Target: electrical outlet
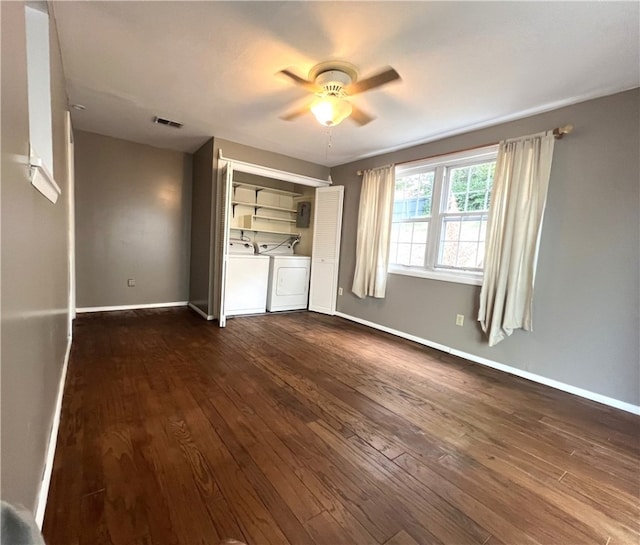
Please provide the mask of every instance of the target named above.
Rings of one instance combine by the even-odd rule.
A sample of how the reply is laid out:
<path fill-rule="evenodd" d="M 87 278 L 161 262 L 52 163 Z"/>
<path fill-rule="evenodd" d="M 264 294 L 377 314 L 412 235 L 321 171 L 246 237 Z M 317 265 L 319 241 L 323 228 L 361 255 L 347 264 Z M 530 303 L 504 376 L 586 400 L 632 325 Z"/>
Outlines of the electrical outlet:
<path fill-rule="evenodd" d="M 344 288 L 340 287 L 338 289 L 338 295 L 341 296 L 343 295 L 343 289 Z"/>
<path fill-rule="evenodd" d="M 464 315 L 458 314 L 457 313 L 455 324 L 456 322 L 456 326 L 463 326 L 464 322 Z"/>
<path fill-rule="evenodd" d="M 127 286 L 130 287 L 134 287 L 136 286 L 136 282 L 135 279 L 131 278 L 130 277 L 127 281 Z"/>

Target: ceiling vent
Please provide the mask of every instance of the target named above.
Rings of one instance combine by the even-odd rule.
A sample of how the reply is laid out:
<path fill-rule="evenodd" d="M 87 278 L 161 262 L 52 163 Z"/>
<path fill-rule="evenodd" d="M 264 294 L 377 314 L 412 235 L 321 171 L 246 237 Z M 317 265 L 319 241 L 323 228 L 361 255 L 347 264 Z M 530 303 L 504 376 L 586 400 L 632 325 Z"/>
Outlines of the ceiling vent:
<path fill-rule="evenodd" d="M 153 120 L 154 123 L 158 124 L 165 125 L 176 128 L 182 128 L 183 124 L 179 122 L 170 120 L 168 119 L 155 116 Z"/>

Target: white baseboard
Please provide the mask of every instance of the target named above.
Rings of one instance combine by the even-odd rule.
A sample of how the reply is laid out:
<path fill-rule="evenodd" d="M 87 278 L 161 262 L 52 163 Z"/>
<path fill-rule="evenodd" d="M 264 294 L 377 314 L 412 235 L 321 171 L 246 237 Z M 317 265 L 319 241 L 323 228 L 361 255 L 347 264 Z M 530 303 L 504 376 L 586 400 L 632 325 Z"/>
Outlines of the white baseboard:
<path fill-rule="evenodd" d="M 35 518 L 38 528 L 42 528 L 48 496 L 57 442 L 64 389 L 71 350 L 73 336 L 69 335 L 61 373 L 51 429 L 46 454 L 44 470 L 36 507 Z"/>
<path fill-rule="evenodd" d="M 397 330 L 337 311 L 336 316 L 385 332 L 468 360 L 486 366 L 572 394 L 581 397 L 631 413 L 640 415 L 640 406 L 636 405 L 577 387 L 526 371 L 477 356 Z"/>
<path fill-rule="evenodd" d="M 210 321 L 214 319 L 214 317 L 215 316 L 209 315 L 204 312 L 198 307 L 197 306 L 190 302 L 189 302 L 187 306 L 198 314 L 205 319 Z"/>
<path fill-rule="evenodd" d="M 94 307 L 77 308 L 75 313 L 83 313 L 100 312 L 115 311 L 130 310 L 159 308 L 176 307 L 187 306 L 188 302 L 186 301 L 180 301 L 176 302 L 156 303 L 145 304 L 125 305 Z"/>

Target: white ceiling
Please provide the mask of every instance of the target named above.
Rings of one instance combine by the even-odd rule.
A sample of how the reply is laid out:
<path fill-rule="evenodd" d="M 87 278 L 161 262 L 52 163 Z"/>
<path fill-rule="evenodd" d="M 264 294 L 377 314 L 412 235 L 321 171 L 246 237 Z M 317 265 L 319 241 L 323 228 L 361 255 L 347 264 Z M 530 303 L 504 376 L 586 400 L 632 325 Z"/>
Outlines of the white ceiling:
<path fill-rule="evenodd" d="M 52 7 L 57 23 L 70 104 L 81 103 L 87 110 L 71 112 L 76 128 L 166 148 L 193 152 L 212 135 L 330 166 L 387 151 L 639 86 L 639 2 L 254 2 L 133 2 L 56 2 Z M 356 104 L 378 118 L 362 128 L 347 120 L 333 130 L 329 149 L 327 131 L 309 114 L 289 123 L 278 116 L 307 99 L 307 93 L 276 72 L 288 67 L 305 77 L 316 62 L 339 58 L 357 65 L 363 78 L 390 64 L 401 74 L 403 80 L 352 98 Z M 155 114 L 185 123 L 181 130 L 151 123 Z"/>

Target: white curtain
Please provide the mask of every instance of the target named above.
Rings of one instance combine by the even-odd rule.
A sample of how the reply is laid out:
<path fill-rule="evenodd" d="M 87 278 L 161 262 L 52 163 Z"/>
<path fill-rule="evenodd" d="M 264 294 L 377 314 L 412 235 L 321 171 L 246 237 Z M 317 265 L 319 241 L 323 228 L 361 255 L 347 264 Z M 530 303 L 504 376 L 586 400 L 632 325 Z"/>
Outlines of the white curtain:
<path fill-rule="evenodd" d="M 489 213 L 485 255 L 484 278 L 480 296 L 479 320 L 483 330 L 488 336 L 489 346 L 493 346 L 517 329 L 532 330 L 532 305 L 537 257 L 544 210 L 546 202 L 555 137 L 549 132 L 501 142 L 499 147 Z"/>
<path fill-rule="evenodd" d="M 385 298 L 390 237 L 395 181 L 395 166 L 391 166 L 365 171 L 363 177 L 359 208 L 355 273 L 352 290 L 354 294 L 361 298 L 368 296 L 379 298 Z"/>

